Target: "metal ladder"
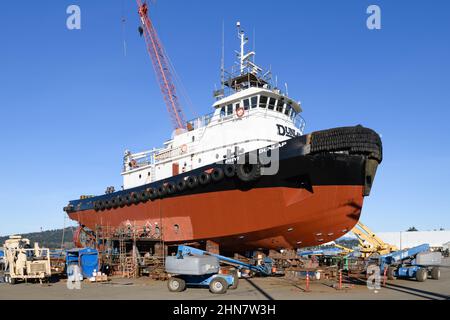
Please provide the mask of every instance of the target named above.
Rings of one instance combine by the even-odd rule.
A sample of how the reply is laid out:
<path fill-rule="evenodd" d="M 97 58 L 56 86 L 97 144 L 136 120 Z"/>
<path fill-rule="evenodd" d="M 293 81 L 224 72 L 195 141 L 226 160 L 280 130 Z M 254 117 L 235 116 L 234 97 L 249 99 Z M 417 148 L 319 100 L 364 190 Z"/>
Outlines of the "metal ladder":
<path fill-rule="evenodd" d="M 120 234 L 119 241 L 119 261 L 121 268 L 122 274 L 125 274 L 126 264 L 126 245 L 123 232 Z"/>

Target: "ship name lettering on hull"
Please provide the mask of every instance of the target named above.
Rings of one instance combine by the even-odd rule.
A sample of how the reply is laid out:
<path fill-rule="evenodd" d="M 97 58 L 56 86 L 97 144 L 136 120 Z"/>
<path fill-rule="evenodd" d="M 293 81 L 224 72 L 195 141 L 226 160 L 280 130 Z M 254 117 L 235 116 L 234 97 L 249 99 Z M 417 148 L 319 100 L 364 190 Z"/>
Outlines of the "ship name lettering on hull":
<path fill-rule="evenodd" d="M 277 124 L 278 134 L 278 135 L 290 137 L 295 138 L 293 137 L 300 136 L 300 134 L 296 132 L 296 130 L 283 125 Z"/>

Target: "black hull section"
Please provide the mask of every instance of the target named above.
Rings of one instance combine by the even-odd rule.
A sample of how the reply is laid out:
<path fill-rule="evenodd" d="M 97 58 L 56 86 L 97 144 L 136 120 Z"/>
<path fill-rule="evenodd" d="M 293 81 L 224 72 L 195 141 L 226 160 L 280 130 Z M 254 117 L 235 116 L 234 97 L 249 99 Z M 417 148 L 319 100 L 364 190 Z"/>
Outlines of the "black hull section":
<path fill-rule="evenodd" d="M 269 156 L 273 155 L 273 148 L 279 150 L 278 172 L 274 175 L 262 175 L 253 181 L 243 181 L 236 176 L 232 178 L 225 178 L 216 183 L 212 181 L 204 185 L 199 184 L 194 188 L 187 187 L 182 191 L 176 190 L 171 194 L 166 193 L 163 198 L 168 198 L 214 192 L 237 190 L 248 190 L 256 188 L 275 188 L 279 187 L 292 188 L 302 188 L 314 193 L 314 186 L 364 186 L 363 196 L 369 195 L 378 164 L 383 156 L 380 137 L 372 130 L 358 126 L 332 129 L 297 137 L 267 148 L 260 149 L 254 154 Z M 176 186 L 178 182 L 188 177 L 197 177 L 215 168 L 225 170 L 230 163 L 212 164 L 169 178 L 131 189 L 86 199 L 71 201 L 65 209 L 67 213 L 88 210 L 107 210 L 134 203 L 152 200 L 149 190 L 157 190 L 163 186 Z M 233 165 L 238 167 L 243 161 L 243 157 L 249 160 L 249 153 L 238 157 Z M 261 166 L 263 172 L 265 166 Z"/>

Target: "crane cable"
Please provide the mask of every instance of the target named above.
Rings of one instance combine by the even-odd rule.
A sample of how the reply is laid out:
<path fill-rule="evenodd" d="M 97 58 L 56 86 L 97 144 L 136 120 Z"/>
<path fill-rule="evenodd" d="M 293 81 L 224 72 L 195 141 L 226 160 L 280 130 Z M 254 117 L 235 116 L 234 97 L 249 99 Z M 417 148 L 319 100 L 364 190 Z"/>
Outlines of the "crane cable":
<path fill-rule="evenodd" d="M 195 107 L 187 92 L 187 91 L 172 62 L 170 58 L 170 57 L 165 50 L 165 47 L 163 46 L 164 53 L 166 56 L 169 63 L 169 65 L 173 72 L 175 80 L 177 83 L 180 90 L 179 90 L 185 101 L 190 112 L 193 117 L 194 118 L 198 117 L 198 112 Z"/>
<path fill-rule="evenodd" d="M 122 35 L 123 47 L 124 57 L 128 56 L 127 55 L 127 45 L 125 35 L 126 35 L 125 28 L 126 23 L 125 12 L 125 6 L 124 1 L 126 0 L 122 0 L 122 4 L 121 11 L 122 9 L 121 18 L 121 25 Z"/>

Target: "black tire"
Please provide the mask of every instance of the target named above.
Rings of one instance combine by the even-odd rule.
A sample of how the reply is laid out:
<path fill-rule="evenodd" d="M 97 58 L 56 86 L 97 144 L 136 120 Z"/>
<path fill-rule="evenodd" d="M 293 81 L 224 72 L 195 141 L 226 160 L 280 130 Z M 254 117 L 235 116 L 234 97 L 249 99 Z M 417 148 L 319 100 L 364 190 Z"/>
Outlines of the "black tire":
<path fill-rule="evenodd" d="M 97 207 L 98 209 L 96 210 L 100 211 L 104 210 L 103 203 L 100 199 L 99 201 L 96 201 Z"/>
<path fill-rule="evenodd" d="M 211 173 L 211 179 L 215 182 L 217 182 L 223 179 L 224 177 L 224 171 L 220 168 L 214 168 L 212 172 Z"/>
<path fill-rule="evenodd" d="M 224 175 L 229 178 L 234 177 L 236 173 L 236 168 L 234 164 L 226 164 L 224 168 Z"/>
<path fill-rule="evenodd" d="M 124 207 L 126 205 L 126 201 L 125 197 L 121 196 L 120 197 L 119 195 L 118 200 L 119 207 Z"/>
<path fill-rule="evenodd" d="M 125 196 L 125 201 L 127 206 L 129 206 L 133 204 L 133 200 L 131 194 L 129 194 Z"/>
<path fill-rule="evenodd" d="M 177 190 L 176 185 L 175 185 L 172 183 L 168 183 L 166 186 L 167 194 L 174 194 Z"/>
<path fill-rule="evenodd" d="M 16 278 L 9 277 L 9 284 L 14 285 L 18 282 L 17 281 Z"/>
<path fill-rule="evenodd" d="M 387 272 L 387 279 L 390 280 L 394 280 L 396 279 L 395 274 L 395 272 L 396 268 L 394 267 L 388 267 Z"/>
<path fill-rule="evenodd" d="M 156 190 L 152 188 L 148 188 L 146 191 L 149 199 L 153 201 L 154 200 L 158 197 L 157 190 Z"/>
<path fill-rule="evenodd" d="M 131 203 L 138 204 L 140 200 L 139 198 L 139 194 L 135 192 L 132 192 L 130 195 Z"/>
<path fill-rule="evenodd" d="M 219 276 L 215 278 L 210 282 L 209 287 L 210 292 L 214 294 L 222 294 L 226 293 L 227 289 L 228 289 L 228 285 L 227 281 L 223 278 Z"/>
<path fill-rule="evenodd" d="M 96 201 L 93 203 L 93 207 L 95 211 L 99 211 L 99 203 L 100 202 Z"/>
<path fill-rule="evenodd" d="M 261 165 L 259 164 L 238 164 L 236 168 L 236 173 L 239 179 L 244 182 L 249 182 L 254 181 L 260 178 L 261 174 Z"/>
<path fill-rule="evenodd" d="M 431 278 L 435 280 L 439 280 L 440 278 L 440 271 L 439 267 L 433 267 L 431 270 Z"/>
<path fill-rule="evenodd" d="M 233 278 L 233 283 L 229 288 L 230 290 L 234 290 L 238 288 L 239 280 L 239 278 L 237 270 L 235 270 L 232 272 Z"/>
<path fill-rule="evenodd" d="M 108 211 L 109 210 L 113 207 L 112 206 L 111 200 L 107 200 L 103 202 L 105 203 L 105 207 Z"/>
<path fill-rule="evenodd" d="M 119 206 L 118 200 L 117 198 L 113 198 L 109 201 L 111 201 L 111 207 L 115 209 L 116 208 Z"/>
<path fill-rule="evenodd" d="M 197 187 L 198 185 L 198 181 L 197 177 L 193 176 L 189 176 L 187 180 L 186 179 L 187 186 L 191 189 L 193 189 Z"/>
<path fill-rule="evenodd" d="M 367 156 L 371 159 L 375 159 L 380 163 L 382 160 L 382 143 L 378 134 L 373 130 L 359 126 L 353 127 L 344 127 L 318 131 L 311 133 L 311 154 L 340 151 L 344 151 L 350 154 L 362 154 Z"/>
<path fill-rule="evenodd" d="M 160 185 L 157 190 L 158 196 L 159 198 L 163 198 L 167 193 L 166 187 L 164 185 Z"/>
<path fill-rule="evenodd" d="M 173 277 L 171 277 L 168 281 L 168 288 L 170 292 L 180 292 L 185 290 L 186 288 L 186 284 L 184 280 L 179 278 Z"/>
<path fill-rule="evenodd" d="M 419 282 L 425 282 L 427 279 L 428 275 L 428 271 L 424 268 L 420 268 L 416 273 L 416 280 Z"/>
<path fill-rule="evenodd" d="M 206 185 L 211 182 L 211 176 L 210 174 L 206 172 L 203 172 L 199 175 L 198 180 L 201 185 Z"/>
<path fill-rule="evenodd" d="M 183 179 L 179 180 L 176 184 L 176 187 L 179 192 L 183 192 L 186 189 L 187 185 L 186 181 Z"/>
<path fill-rule="evenodd" d="M 145 202 L 148 201 L 148 196 L 146 191 L 143 191 L 139 193 L 139 198 L 141 202 Z"/>

